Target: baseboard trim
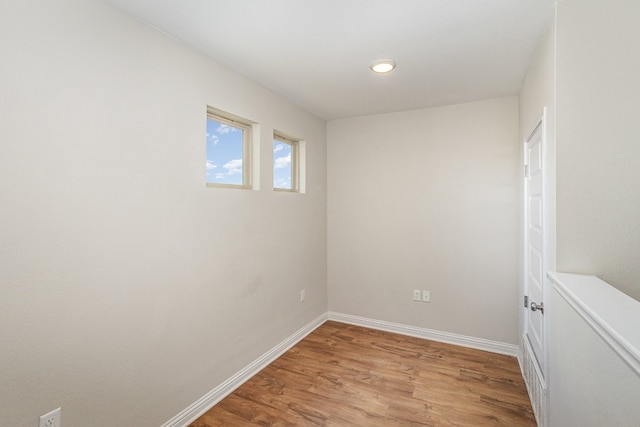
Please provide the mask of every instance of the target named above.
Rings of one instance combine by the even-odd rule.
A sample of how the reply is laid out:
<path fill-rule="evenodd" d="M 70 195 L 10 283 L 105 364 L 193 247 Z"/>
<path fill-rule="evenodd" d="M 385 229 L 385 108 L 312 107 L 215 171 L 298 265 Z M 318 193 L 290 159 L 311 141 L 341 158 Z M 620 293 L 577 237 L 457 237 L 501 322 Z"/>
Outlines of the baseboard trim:
<path fill-rule="evenodd" d="M 261 356 L 231 377 L 213 389 L 201 398 L 171 419 L 162 425 L 162 427 L 186 427 L 256 374 L 324 323 L 327 319 L 327 313 L 325 312 Z"/>
<path fill-rule="evenodd" d="M 339 322 L 410 336 L 471 348 L 517 357 L 518 355 L 518 346 L 511 344 L 467 336 L 401 324 L 367 318 L 335 312 L 328 312 L 328 319 Z"/>
<path fill-rule="evenodd" d="M 500 342 L 439 331 L 356 316 L 333 312 L 325 312 L 271 349 L 231 377 L 219 385 L 161 426 L 162 427 L 186 427 L 256 374 L 328 320 L 390 332 L 420 338 L 512 356 L 518 356 L 518 346 Z"/>

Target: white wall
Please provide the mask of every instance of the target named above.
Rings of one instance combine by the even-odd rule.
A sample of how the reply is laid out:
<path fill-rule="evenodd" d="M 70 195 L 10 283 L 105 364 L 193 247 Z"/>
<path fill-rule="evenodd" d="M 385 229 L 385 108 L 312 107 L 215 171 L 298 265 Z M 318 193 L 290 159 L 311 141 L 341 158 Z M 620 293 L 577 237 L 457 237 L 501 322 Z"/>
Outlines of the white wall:
<path fill-rule="evenodd" d="M 518 177 L 520 172 L 518 153 L 518 99 L 512 97 L 438 108 L 333 121 L 328 122 L 328 272 L 329 310 L 337 312 L 514 344 L 517 340 L 518 280 Z M 412 302 L 413 288 L 431 290 L 432 303 Z"/>
<path fill-rule="evenodd" d="M 224 380 L 326 310 L 326 123 L 98 0 L 24 1 L 2 2 L 0 9 L 0 117 L 0 380 L 0 425 L 35 426 L 39 415 L 62 405 L 64 426 L 157 426 L 172 417 Z M 205 129 L 207 104 L 260 123 L 262 191 L 205 188 Z M 306 195 L 271 192 L 271 138 L 273 127 L 307 140 Z M 299 291 L 306 287 L 307 301 L 299 303 Z"/>
<path fill-rule="evenodd" d="M 546 151 L 545 164 L 546 214 L 545 230 L 548 236 L 547 249 L 548 270 L 556 270 L 556 253 L 555 182 L 555 135 L 556 119 L 555 108 L 555 11 L 530 63 L 520 94 L 520 159 L 524 158 L 524 142 L 541 119 L 544 110 L 546 107 L 545 146 Z M 520 228 L 519 232 L 520 268 L 520 302 L 523 298 L 524 282 L 524 219 L 524 179 L 522 173 L 520 177 Z M 519 331 L 523 331 L 524 319 L 524 307 L 519 312 Z M 522 336 L 520 336 L 520 346 L 523 350 Z"/>
<path fill-rule="evenodd" d="M 564 0 L 557 3 L 555 22 L 547 31 L 529 68 L 520 97 L 521 138 L 525 137 L 543 106 L 550 107 L 550 126 L 547 138 L 551 148 L 556 150 L 556 165 L 550 164 L 550 178 L 555 180 L 555 206 L 549 206 L 551 217 L 555 217 L 556 238 L 550 245 L 557 253 L 551 255 L 550 269 L 598 275 L 614 286 L 636 299 L 640 299 L 640 264 L 636 261 L 640 248 L 640 196 L 636 184 L 640 177 L 637 167 L 640 151 L 638 144 L 640 133 L 636 124 L 640 111 L 640 81 L 636 78 L 640 63 L 639 30 L 640 3 L 630 0 L 617 2 Z M 629 375 L 628 366 L 612 355 L 611 351 L 554 291 L 550 294 L 549 308 L 550 426 L 625 424 L 636 417 L 635 400 L 630 400 L 638 386 L 635 374 Z"/>
<path fill-rule="evenodd" d="M 634 298 L 640 299 L 640 191 L 640 170 L 639 166 L 640 154 L 640 80 L 637 75 L 640 68 L 640 2 L 633 0 L 608 1 L 604 0 L 581 1 L 567 0 L 558 3 L 557 30 L 557 228 L 558 270 L 597 275 Z"/>
<path fill-rule="evenodd" d="M 555 274 L 554 283 L 550 295 L 554 327 L 549 330 L 550 354 L 554 363 L 550 367 L 552 383 L 550 413 L 552 427 L 568 427 L 637 426 L 640 421 L 640 406 L 637 401 L 640 394 L 640 332 L 637 327 L 640 322 L 640 303 L 619 291 L 596 277 L 566 274 Z"/>

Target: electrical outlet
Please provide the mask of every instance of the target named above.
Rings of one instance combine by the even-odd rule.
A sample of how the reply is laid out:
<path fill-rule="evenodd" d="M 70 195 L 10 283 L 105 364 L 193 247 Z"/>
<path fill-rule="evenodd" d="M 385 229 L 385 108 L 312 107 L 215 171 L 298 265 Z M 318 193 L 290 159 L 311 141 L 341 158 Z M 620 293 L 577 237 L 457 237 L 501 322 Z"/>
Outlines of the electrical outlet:
<path fill-rule="evenodd" d="M 416 301 L 421 301 L 421 291 L 417 289 L 414 289 L 413 292 L 413 300 Z"/>
<path fill-rule="evenodd" d="M 305 301 L 306 297 L 306 290 L 304 289 L 302 289 L 300 293 L 300 302 L 301 302 Z"/>
<path fill-rule="evenodd" d="M 426 290 L 423 290 L 422 293 L 422 301 L 425 302 L 430 302 L 430 291 Z"/>
<path fill-rule="evenodd" d="M 58 408 L 48 413 L 40 416 L 39 423 L 39 427 L 61 427 L 61 408 Z"/>

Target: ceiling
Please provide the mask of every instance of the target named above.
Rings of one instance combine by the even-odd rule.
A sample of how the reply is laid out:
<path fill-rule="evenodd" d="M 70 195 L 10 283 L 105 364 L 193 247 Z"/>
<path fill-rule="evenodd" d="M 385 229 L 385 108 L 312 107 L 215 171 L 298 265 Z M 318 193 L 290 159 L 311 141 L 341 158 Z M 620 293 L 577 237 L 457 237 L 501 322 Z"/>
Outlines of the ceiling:
<path fill-rule="evenodd" d="M 108 0 L 120 8 L 289 100 L 299 107 L 327 120 L 440 106 L 518 94 L 529 62 L 552 13 L 554 0 Z M 370 62 L 388 57 L 396 61 L 398 67 L 387 75 L 376 75 L 369 70 Z"/>

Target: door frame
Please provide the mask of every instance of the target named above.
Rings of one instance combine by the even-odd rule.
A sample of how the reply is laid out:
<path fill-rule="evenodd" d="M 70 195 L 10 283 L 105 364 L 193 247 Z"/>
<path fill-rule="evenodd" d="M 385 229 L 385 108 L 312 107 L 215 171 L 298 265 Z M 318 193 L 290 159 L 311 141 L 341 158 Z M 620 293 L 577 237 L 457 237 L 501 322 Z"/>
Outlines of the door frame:
<path fill-rule="evenodd" d="M 543 354 L 539 356 L 543 358 L 542 367 L 539 366 L 544 384 L 549 388 L 549 358 L 548 339 L 551 315 L 548 313 L 553 309 L 549 305 L 549 293 L 550 285 L 547 271 L 555 271 L 556 262 L 555 257 L 556 246 L 555 199 L 555 137 L 554 126 L 549 120 L 548 108 L 544 107 L 540 119 L 535 122 L 523 142 L 523 153 L 522 164 L 527 168 L 527 145 L 540 126 L 541 134 L 542 160 L 542 173 L 543 225 L 543 259 L 544 273 L 542 278 L 543 286 L 543 301 L 545 309 L 543 329 Z M 527 249 L 529 244 L 527 232 L 528 215 L 527 202 L 528 190 L 527 178 L 524 172 L 522 176 L 523 206 L 523 221 L 521 225 L 521 235 L 523 240 L 522 253 L 522 277 L 523 295 L 528 296 L 527 278 L 529 273 L 527 254 Z M 527 339 L 526 334 L 528 326 L 528 315 L 524 314 L 521 334 L 523 341 Z M 522 300 L 519 306 L 524 309 Z M 529 306 L 525 310 L 530 311 Z M 524 341 L 522 345 L 527 345 Z"/>

